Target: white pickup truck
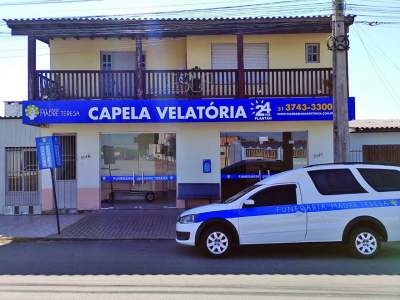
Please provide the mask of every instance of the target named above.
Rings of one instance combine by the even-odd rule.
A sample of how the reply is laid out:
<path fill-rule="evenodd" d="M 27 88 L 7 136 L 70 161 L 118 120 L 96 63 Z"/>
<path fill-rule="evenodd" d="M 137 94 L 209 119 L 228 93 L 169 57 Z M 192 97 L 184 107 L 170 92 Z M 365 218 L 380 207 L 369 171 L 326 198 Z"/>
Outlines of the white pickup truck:
<path fill-rule="evenodd" d="M 293 170 L 274 175 L 246 189 L 222 203 L 207 205 L 187 210 L 179 216 L 176 226 L 177 235 L 176 240 L 179 244 L 197 246 L 212 257 L 224 257 L 235 247 L 240 245 L 259 244 L 324 242 L 345 242 L 354 255 L 366 258 L 375 256 L 380 248 L 381 242 L 400 241 L 400 167 L 366 164 L 324 164 Z"/>

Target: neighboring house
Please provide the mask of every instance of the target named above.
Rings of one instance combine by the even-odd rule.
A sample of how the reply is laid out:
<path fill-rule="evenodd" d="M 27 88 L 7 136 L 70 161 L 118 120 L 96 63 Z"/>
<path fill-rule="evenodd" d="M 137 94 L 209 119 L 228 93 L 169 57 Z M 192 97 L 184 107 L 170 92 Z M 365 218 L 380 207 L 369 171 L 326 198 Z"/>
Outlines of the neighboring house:
<path fill-rule="evenodd" d="M 0 118 L 0 202 L 0 214 L 37 214 L 41 213 L 41 206 L 38 171 L 37 166 L 35 142 L 35 137 L 40 135 L 41 129 L 38 127 L 23 125 L 20 112 L 20 103 L 12 102 L 5 102 L 5 116 Z"/>
<path fill-rule="evenodd" d="M 61 209 L 95 210 L 100 208 L 103 200 L 112 199 L 112 190 L 119 190 L 118 197 L 131 197 L 134 192 L 154 192 L 170 199 L 173 206 L 183 207 L 220 198 L 222 162 L 230 162 L 227 146 L 221 152 L 221 137 L 226 141 L 277 141 L 282 149 L 280 157 L 284 169 L 333 161 L 333 136 L 331 87 L 332 55 L 325 45 L 331 33 L 331 16 L 303 17 L 188 19 L 124 19 L 90 18 L 28 19 L 5 20 L 13 35 L 28 36 L 29 101 L 24 102 L 23 123 L 40 126 L 42 135 L 60 135 L 63 152 L 64 166 L 56 171 L 56 183 Z M 47 43 L 50 49 L 50 70 L 36 70 L 36 40 Z M 44 211 L 53 209 L 50 178 L 41 176 L 41 204 Z M 350 16 L 345 18 L 346 32 L 355 19 Z M 302 144 L 301 154 L 294 154 L 293 145 Z"/>
<path fill-rule="evenodd" d="M 351 157 L 353 161 L 397 163 L 400 164 L 400 119 L 368 119 L 364 120 L 354 120 L 349 122 L 350 136 L 350 147 Z"/>

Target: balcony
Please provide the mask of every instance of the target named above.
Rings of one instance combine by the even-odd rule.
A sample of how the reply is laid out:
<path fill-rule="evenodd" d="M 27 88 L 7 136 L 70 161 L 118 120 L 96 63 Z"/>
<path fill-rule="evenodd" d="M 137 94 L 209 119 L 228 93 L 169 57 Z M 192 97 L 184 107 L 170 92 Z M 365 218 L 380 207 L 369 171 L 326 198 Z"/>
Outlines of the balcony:
<path fill-rule="evenodd" d="M 243 70 L 243 74 L 238 70 L 145 70 L 141 73 L 134 70 L 124 71 L 97 71 L 79 70 L 75 71 L 57 70 L 39 70 L 34 73 L 33 83 L 35 87 L 34 92 L 34 98 L 39 100 L 66 99 L 134 99 L 141 95 L 143 99 L 178 98 L 237 98 L 242 97 L 246 98 L 259 97 L 304 97 L 331 96 L 331 68 L 313 68 L 311 69 L 259 69 Z"/>

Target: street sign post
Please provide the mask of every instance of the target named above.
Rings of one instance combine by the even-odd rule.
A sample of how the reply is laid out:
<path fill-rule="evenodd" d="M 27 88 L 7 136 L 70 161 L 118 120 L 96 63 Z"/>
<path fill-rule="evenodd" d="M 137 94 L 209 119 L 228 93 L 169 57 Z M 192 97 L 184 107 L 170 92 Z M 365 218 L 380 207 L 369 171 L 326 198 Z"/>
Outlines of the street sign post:
<path fill-rule="evenodd" d="M 52 184 L 53 196 L 57 222 L 57 226 L 58 234 L 60 234 L 60 226 L 57 201 L 55 186 L 54 169 L 62 166 L 62 160 L 61 147 L 58 136 L 47 136 L 45 137 L 37 137 L 36 140 L 37 154 L 39 169 L 50 169 Z"/>

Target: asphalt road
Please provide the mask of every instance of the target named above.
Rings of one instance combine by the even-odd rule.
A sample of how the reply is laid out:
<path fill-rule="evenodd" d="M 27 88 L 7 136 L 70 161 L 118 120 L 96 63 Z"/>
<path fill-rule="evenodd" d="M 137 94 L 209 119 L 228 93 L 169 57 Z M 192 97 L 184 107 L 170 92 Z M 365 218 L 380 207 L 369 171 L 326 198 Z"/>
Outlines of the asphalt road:
<path fill-rule="evenodd" d="M 27 275 L 31 274 L 44 275 L 64 275 L 68 274 L 95 275 L 169 274 L 289 274 L 293 275 L 302 274 L 357 275 L 400 275 L 400 243 L 392 243 L 384 244 L 381 255 L 374 259 L 357 259 L 349 257 L 344 249 L 335 245 L 300 245 L 244 247 L 239 249 L 233 256 L 223 259 L 211 259 L 203 257 L 192 248 L 178 245 L 173 240 L 136 240 L 116 241 L 52 241 L 14 242 L 0 246 L 0 275 Z"/>
<path fill-rule="evenodd" d="M 361 260 L 348 257 L 343 249 L 327 245 L 266 246 L 242 248 L 231 257 L 224 259 L 210 259 L 200 256 L 191 248 L 179 246 L 169 240 L 159 241 L 133 240 L 129 241 L 54 241 L 14 242 L 0 246 L 0 299 L 25 299 L 29 300 L 58 299 L 92 299 L 96 300 L 123 299 L 230 299 L 400 299 L 400 243 L 388 244 L 384 246 L 381 257 L 370 260 Z"/>

